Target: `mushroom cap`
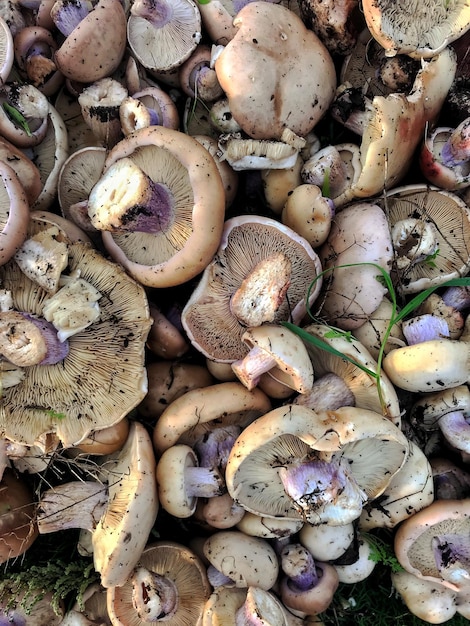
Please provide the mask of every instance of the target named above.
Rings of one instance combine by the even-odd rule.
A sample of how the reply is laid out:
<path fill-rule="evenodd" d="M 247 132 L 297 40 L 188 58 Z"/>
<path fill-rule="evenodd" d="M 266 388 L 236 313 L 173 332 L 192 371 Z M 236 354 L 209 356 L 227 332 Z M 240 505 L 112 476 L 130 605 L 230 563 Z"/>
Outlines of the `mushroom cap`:
<path fill-rule="evenodd" d="M 342 378 L 355 397 L 355 407 L 371 410 L 383 414 L 399 427 L 401 420 L 401 409 L 396 391 L 390 380 L 384 372 L 380 371 L 380 381 L 383 404 L 381 404 L 377 386 L 377 381 L 355 364 L 323 349 L 317 345 L 304 340 L 314 368 L 316 379 L 330 372 Z M 346 338 L 339 333 L 332 337 L 330 325 L 310 324 L 303 328 L 307 333 L 320 340 L 355 362 L 376 373 L 378 364 L 360 341 L 353 337 Z"/>
<path fill-rule="evenodd" d="M 8 262 L 22 245 L 27 235 L 28 222 L 30 214 L 28 202 L 24 189 L 19 180 L 16 173 L 5 161 L 0 160 L 0 231 L 2 235 L 0 249 L 0 266 Z"/>
<path fill-rule="evenodd" d="M 102 232 L 103 242 L 111 257 L 125 267 L 129 274 L 144 285 L 154 287 L 167 287 L 182 284 L 199 274 L 211 260 L 220 242 L 225 216 L 225 196 L 223 184 L 213 157 L 197 140 L 179 131 L 161 126 L 151 126 L 136 131 L 123 139 L 109 153 L 104 166 L 104 173 L 120 159 L 128 157 L 155 182 L 165 184 L 174 196 L 172 214 L 168 228 L 157 234 L 135 233 L 130 232 L 123 234 Z"/>
<path fill-rule="evenodd" d="M 236 34 L 216 58 L 214 64 L 218 79 L 228 98 L 231 112 L 246 134 L 255 139 L 279 139 L 286 126 L 299 136 L 306 136 L 325 113 L 334 95 L 336 80 L 334 64 L 328 51 L 314 32 L 308 29 L 296 14 L 282 5 L 263 2 L 250 2 L 237 13 L 233 23 L 237 30 Z"/>
<path fill-rule="evenodd" d="M 399 429 L 386 418 L 373 411 L 351 407 L 344 407 L 334 411 L 316 412 L 303 406 L 287 405 L 276 408 L 257 419 L 245 428 L 235 442 L 230 453 L 226 469 L 226 482 L 228 491 L 236 501 L 249 511 L 262 516 L 295 519 L 302 519 L 302 515 L 284 490 L 279 469 L 315 458 L 328 460 L 335 457 L 349 459 L 351 472 L 359 487 L 372 499 L 380 495 L 403 464 L 408 454 L 409 444 Z M 322 511 L 318 510 L 318 523 L 322 523 Z M 334 523 L 341 524 L 345 523 L 340 519 Z"/>
<path fill-rule="evenodd" d="M 56 365 L 26 367 L 24 379 L 15 386 L 4 389 L 0 409 L 0 433 L 10 440 L 31 445 L 44 433 L 55 432 L 65 447 L 81 442 L 92 431 L 108 427 L 118 422 L 141 401 L 147 391 L 147 380 L 144 359 L 145 341 L 151 325 L 145 291 L 119 267 L 85 244 L 68 242 L 65 235 L 58 237 L 67 243 L 69 273 L 77 272 L 102 294 L 99 320 L 69 339 L 69 355 Z M 41 315 L 44 301 L 49 294 L 24 275 L 14 260 L 0 268 L 0 277 L 4 288 L 12 291 L 13 305 L 16 310 Z M 40 231 L 50 224 L 34 218 L 30 223 L 30 235 Z"/>
<path fill-rule="evenodd" d="M 326 274 L 324 281 L 326 290 L 325 297 L 322 301 L 322 314 L 329 322 L 341 328 L 350 330 L 362 325 L 380 304 L 386 292 L 385 286 L 377 280 L 378 268 L 369 264 L 374 263 L 389 273 L 393 257 L 393 249 L 386 212 L 375 202 L 355 202 L 336 214 L 326 241 L 318 252 L 325 269 L 333 269 Z M 343 267 L 352 263 L 353 267 Z"/>
<path fill-rule="evenodd" d="M 329 563 L 315 562 L 315 566 L 321 574 L 318 583 L 310 589 L 306 590 L 299 590 L 290 584 L 288 577 L 282 576 L 280 583 L 280 595 L 283 603 L 287 609 L 300 612 L 307 615 L 316 615 L 325 611 L 330 605 L 332 601 L 339 584 L 339 578 L 335 567 Z"/>
<path fill-rule="evenodd" d="M 435 2 L 431 0 L 416 2 L 411 4 L 403 0 L 363 0 L 362 6 L 365 19 L 369 29 L 374 37 L 386 51 L 387 56 L 393 56 L 397 54 L 406 54 L 418 58 L 426 58 L 436 55 L 450 43 L 458 38 L 470 28 L 470 4 L 468 0 L 457 0 L 451 4 Z"/>
<path fill-rule="evenodd" d="M 156 476 L 157 480 L 159 501 L 162 507 L 173 516 L 179 518 L 187 518 L 195 513 L 198 497 L 193 495 L 189 495 L 185 482 L 185 470 L 190 467 L 198 467 L 198 460 L 196 455 L 191 447 L 183 444 L 176 444 L 165 450 L 158 462 Z"/>
<path fill-rule="evenodd" d="M 463 586 L 468 585 L 468 569 L 463 581 L 457 577 L 453 581 L 451 575 L 445 580 L 437 565 L 432 543 L 434 538 L 438 536 L 445 540 L 447 536 L 452 536 L 455 543 L 460 535 L 465 550 L 468 543 L 470 519 L 470 499 L 460 500 L 436 500 L 431 504 L 406 520 L 399 526 L 394 539 L 394 546 L 395 554 L 400 563 L 405 570 L 421 579 L 442 585 L 451 590 L 458 591 Z M 444 554 L 445 566 L 452 567 L 452 553 L 446 558 Z"/>
<path fill-rule="evenodd" d="M 133 421 L 130 426 L 128 438 L 121 450 L 103 459 L 101 466 L 108 485 L 108 502 L 105 511 L 92 534 L 94 568 L 101 574 L 101 585 L 106 588 L 124 585 L 140 558 L 156 519 L 158 511 L 158 501 L 156 479 L 156 463 L 151 440 L 145 428 L 141 423 Z"/>
<path fill-rule="evenodd" d="M 99 0 L 87 16 L 81 20 L 55 53 L 54 58 L 56 65 L 63 75 L 72 80 L 83 83 L 91 83 L 98 79 L 106 77 L 116 70 L 124 55 L 126 43 L 126 16 L 122 4 L 117 0 Z"/>
<path fill-rule="evenodd" d="M 222 427 L 232 425 L 238 425 L 243 427 L 271 409 L 271 401 L 262 391 L 256 388 L 250 391 L 237 381 L 228 381 L 191 390 L 177 398 L 163 411 L 154 428 L 153 437 L 154 446 L 158 454 L 162 454 L 165 450 L 178 443 L 192 445 L 214 427 Z"/>
<path fill-rule="evenodd" d="M 291 263 L 291 281 L 285 296 L 274 316 L 273 324 L 290 318 L 297 322 L 302 319 L 306 311 L 306 298 L 309 285 L 317 278 L 315 285 L 310 294 L 310 302 L 315 301 L 321 286 L 321 267 L 319 258 L 308 242 L 289 228 L 273 219 L 257 216 L 244 215 L 228 219 L 225 224 L 220 245 L 213 259 L 206 268 L 198 285 L 184 307 L 181 320 L 184 328 L 194 346 L 208 358 L 216 361 L 231 362 L 244 357 L 249 349 L 240 341 L 245 328 L 231 311 L 231 298 L 257 265 L 276 253 L 284 254 Z"/>
<path fill-rule="evenodd" d="M 165 617 L 164 623 L 170 626 L 179 626 L 183 624 L 198 624 L 202 616 L 203 607 L 211 592 L 211 588 L 207 580 L 205 569 L 199 557 L 188 548 L 176 542 L 168 541 L 158 541 L 148 545 L 141 554 L 138 564 L 151 572 L 169 579 L 176 587 L 178 595 L 177 609 L 174 614 Z M 149 623 L 145 618 L 138 617 L 133 602 L 133 586 L 130 578 L 122 586 L 109 588 L 107 594 L 108 614 L 114 626 L 144 626 Z"/>
<path fill-rule="evenodd" d="M 410 218 L 434 225 L 434 234 L 438 252 L 433 258 L 433 263 L 426 263 L 426 259 L 412 264 L 402 270 L 394 266 L 392 274 L 396 288 L 402 294 L 416 293 L 424 289 L 467 274 L 470 268 L 470 210 L 465 202 L 454 193 L 420 184 L 398 187 L 389 191 L 383 199 L 378 199 L 377 202 L 386 212 L 391 229 L 402 220 Z"/>
<path fill-rule="evenodd" d="M 278 559 L 274 550 L 267 540 L 257 537 L 250 536 L 238 530 L 226 530 L 213 533 L 205 542 L 203 546 L 204 555 L 215 568 L 233 581 L 234 587 L 243 588 L 254 586 L 266 590 L 271 589 L 276 582 L 279 570 Z"/>

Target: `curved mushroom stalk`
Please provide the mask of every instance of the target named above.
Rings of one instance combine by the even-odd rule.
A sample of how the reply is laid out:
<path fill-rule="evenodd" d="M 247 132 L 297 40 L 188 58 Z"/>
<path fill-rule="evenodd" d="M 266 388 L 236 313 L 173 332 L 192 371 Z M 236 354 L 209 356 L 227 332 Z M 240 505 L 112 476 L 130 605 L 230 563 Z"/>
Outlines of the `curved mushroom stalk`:
<path fill-rule="evenodd" d="M 130 578 L 130 582 L 132 586 L 132 599 L 133 605 L 139 618 L 146 622 L 152 622 L 168 620 L 173 616 L 177 609 L 178 597 L 178 592 L 174 581 L 140 566 L 136 568 Z"/>
<path fill-rule="evenodd" d="M 127 91 L 120 82 L 110 77 L 106 77 L 96 81 L 82 90 L 78 97 L 78 100 L 83 118 L 99 142 L 107 148 L 113 147 L 122 137 L 120 114 L 120 107 L 122 102 L 128 95 Z"/>
<path fill-rule="evenodd" d="M 456 129 L 449 127 L 439 126 L 426 135 L 419 154 L 419 163 L 421 171 L 429 182 L 441 188 L 453 191 L 467 188 L 470 184 L 470 155 L 467 154 L 466 158 L 462 161 L 454 164 L 451 159 L 444 157 L 445 151 L 450 152 L 449 147 L 449 143 L 454 134 Z"/>
<path fill-rule="evenodd" d="M 245 600 L 241 607 L 235 612 L 234 626 L 268 626 L 272 624 L 276 624 L 284 626 L 286 622 L 285 614 L 280 603 L 275 596 L 267 591 L 256 587 L 252 586 L 248 588 Z"/>

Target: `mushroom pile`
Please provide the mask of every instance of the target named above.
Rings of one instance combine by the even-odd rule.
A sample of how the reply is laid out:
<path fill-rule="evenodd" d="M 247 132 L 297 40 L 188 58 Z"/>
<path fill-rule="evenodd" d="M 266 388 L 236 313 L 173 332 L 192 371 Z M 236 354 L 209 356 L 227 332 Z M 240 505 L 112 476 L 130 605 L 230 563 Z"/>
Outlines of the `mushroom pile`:
<path fill-rule="evenodd" d="M 386 572 L 401 608 L 430 623 L 444 623 L 456 615 L 470 620 L 470 213 L 469 0 L 406 2 L 400 0 L 197 2 L 193 0 L 45 0 L 0 5 L 0 564 L 0 623 L 40 624 L 123 626 L 150 624 L 298 626 L 321 623 L 338 600 L 338 589 L 374 580 L 378 541 L 385 542 L 400 571 Z M 56 536 L 96 575 L 95 582 L 59 599 L 40 579 L 31 585 L 42 598 L 25 618 L 25 594 L 8 581 L 44 553 Z"/>

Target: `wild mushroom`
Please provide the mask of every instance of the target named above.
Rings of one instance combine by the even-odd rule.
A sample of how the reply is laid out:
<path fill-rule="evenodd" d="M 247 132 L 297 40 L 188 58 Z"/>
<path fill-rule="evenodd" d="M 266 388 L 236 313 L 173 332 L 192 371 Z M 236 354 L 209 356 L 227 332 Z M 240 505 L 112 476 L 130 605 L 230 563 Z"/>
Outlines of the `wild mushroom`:
<path fill-rule="evenodd" d="M 248 510 L 259 515 L 292 519 L 302 519 L 313 524 L 327 522 L 333 525 L 341 525 L 359 518 L 365 501 L 379 496 L 405 461 L 409 446 L 404 436 L 388 419 L 370 410 L 344 407 L 334 411 L 317 412 L 301 406 L 287 405 L 270 411 L 247 426 L 237 439 L 230 453 L 226 470 L 227 489 L 234 499 Z"/>
<path fill-rule="evenodd" d="M 215 58 L 214 65 L 220 84 L 228 97 L 230 110 L 246 134 L 254 139 L 279 139 L 286 127 L 301 137 L 307 135 L 325 113 L 334 95 L 336 80 L 334 65 L 326 48 L 312 31 L 307 29 L 300 18 L 284 6 L 265 2 L 251 2 L 238 12 L 232 24 L 238 29 L 235 36 Z"/>
<path fill-rule="evenodd" d="M 12 469 L 6 467 L 0 482 L 0 563 L 4 563 L 21 555 L 29 549 L 39 535 L 36 521 L 36 506 L 32 490 L 24 478 Z"/>
<path fill-rule="evenodd" d="M 470 266 L 470 212 L 468 207 L 457 194 L 419 184 L 395 188 L 387 193 L 384 199 L 378 200 L 378 204 L 386 211 L 390 226 L 394 255 L 394 260 L 391 275 L 397 290 L 404 294 L 415 293 L 433 285 L 438 285 L 452 278 L 466 275 Z M 426 263 L 431 256 L 433 263 Z"/>
<path fill-rule="evenodd" d="M 316 525 L 304 524 L 299 532 L 299 540 L 301 544 L 307 548 L 315 560 L 322 561 L 334 561 L 343 555 L 350 546 L 355 537 L 355 525 L 351 522 L 346 524 L 337 526 L 332 526 L 326 523 Z"/>
<path fill-rule="evenodd" d="M 275 323 L 290 318 L 296 322 L 302 319 L 306 311 L 306 291 L 311 282 L 317 277 L 316 283 L 310 294 L 310 302 L 314 301 L 319 292 L 321 281 L 318 277 L 321 270 L 319 258 L 308 243 L 291 229 L 270 218 L 244 215 L 226 220 L 220 245 L 215 257 L 205 270 L 199 283 L 184 307 L 181 320 L 188 336 L 195 347 L 212 361 L 233 362 L 247 354 L 247 348 L 241 343 L 241 336 L 246 328 L 268 323 Z"/>
<path fill-rule="evenodd" d="M 179 113 L 176 104 L 168 93 L 156 85 L 140 89 L 134 92 L 122 101 L 119 110 L 119 117 L 123 134 L 127 135 L 140 128 L 152 125 L 160 125 L 178 130 L 180 125 Z"/>
<path fill-rule="evenodd" d="M 2 241 L 0 248 L 0 267 L 8 262 L 18 250 L 26 238 L 29 219 L 29 204 L 24 190 L 15 172 L 4 160 L 0 160 L 0 222 Z"/>
<path fill-rule="evenodd" d="M 124 55 L 126 43 L 126 16 L 121 3 L 117 0 L 100 0 L 91 8 L 83 1 L 72 3 L 61 0 L 57 0 L 51 12 L 56 27 L 66 38 L 54 56 L 55 63 L 64 76 L 72 80 L 84 83 L 91 83 L 101 78 L 108 76 L 116 70 Z"/>
<path fill-rule="evenodd" d="M 328 236 L 319 253 L 324 269 L 330 270 L 324 278 L 325 295 L 321 300 L 321 315 L 326 317 L 328 322 L 343 329 L 351 330 L 361 326 L 380 304 L 387 289 L 377 278 L 379 265 L 385 272 L 390 272 L 393 258 L 393 250 L 387 216 L 384 210 L 375 202 L 355 202 L 338 212 L 333 222 Z"/>
<path fill-rule="evenodd" d="M 23 380 L 13 387 L 4 390 L 0 410 L 0 433 L 13 441 L 32 445 L 43 433 L 56 432 L 65 447 L 78 443 L 92 431 L 109 426 L 117 422 L 141 401 L 146 392 L 147 382 L 143 361 L 145 341 L 150 325 L 147 301 L 143 289 L 118 266 L 105 259 L 86 244 L 68 242 L 64 234 L 58 234 L 57 239 L 65 243 L 67 270 L 65 280 L 73 281 L 77 276 L 102 295 L 99 301 L 99 318 L 84 329 L 69 338 L 69 355 L 57 365 L 36 365 L 26 368 Z M 15 261 L 11 260 L 0 269 L 3 287 L 11 292 L 14 310 L 26 312 L 33 316 L 42 316 L 45 302 L 50 294 L 22 272 Z M 61 322 L 62 329 L 74 326 L 81 316 L 87 317 L 90 306 L 84 297 L 81 306 L 81 315 L 76 311 L 64 316 Z M 49 224 L 36 218 L 29 223 L 31 236 L 44 230 Z M 94 375 L 90 376 L 91 366 Z"/>
<path fill-rule="evenodd" d="M 203 270 L 210 261 L 219 244 L 225 213 L 225 195 L 219 172 L 210 153 L 194 139 L 181 132 L 160 126 L 152 126 L 134 132 L 122 140 L 110 151 L 105 162 L 103 174 L 93 188 L 88 199 L 88 211 L 92 224 L 101 230 L 104 246 L 113 259 L 118 262 L 137 280 L 146 286 L 165 287 L 178 285 L 191 279 Z"/>
<path fill-rule="evenodd" d="M 332 221 L 335 212 L 333 203 L 322 195 L 320 187 L 310 184 L 301 184 L 293 189 L 292 193 L 288 196 L 281 215 L 281 221 L 304 237 L 314 248 L 318 247 L 325 242 L 330 231 Z"/>
<path fill-rule="evenodd" d="M 14 45 L 15 59 L 22 74 L 30 82 L 43 93 L 47 96 L 52 96 L 58 91 L 64 80 L 64 76 L 57 68 L 53 60 L 53 56 L 58 46 L 50 30 L 38 25 L 33 26 L 26 26 L 18 32 L 14 39 Z"/>
<path fill-rule="evenodd" d="M 38 514 L 38 525 L 40 533 L 47 533 L 66 528 L 84 528 L 92 533 L 92 543 L 94 567 L 101 575 L 101 584 L 106 588 L 123 585 L 135 567 L 146 544 L 158 511 L 158 500 L 155 473 L 156 464 L 150 439 L 144 427 L 139 422 L 132 422 L 126 442 L 120 450 L 102 459 L 99 468 L 100 480 L 93 480 L 64 483 L 43 493 L 40 498 Z"/>
<path fill-rule="evenodd" d="M 255 586 L 265 590 L 271 589 L 276 582 L 279 569 L 277 556 L 274 550 L 267 540 L 257 537 L 249 536 L 238 530 L 217 531 L 207 538 L 203 547 L 204 555 L 214 569 L 213 576 L 209 573 L 209 579 L 215 581 L 217 572 L 227 579 L 227 584 L 242 588 Z M 220 585 L 212 584 L 216 587 Z"/>
<path fill-rule="evenodd" d="M 468 529 L 470 517 L 470 502 L 467 498 L 462 500 L 437 500 L 406 520 L 399 526 L 394 539 L 394 547 L 397 558 L 405 570 L 423 580 L 440 585 L 457 592 L 463 588 L 468 587 L 468 581 L 470 577 L 470 566 L 468 554 Z"/>
<path fill-rule="evenodd" d="M 443 189 L 454 191 L 468 187 L 470 184 L 470 169 L 468 159 L 460 163 L 445 163 L 443 157 L 443 151 L 455 130 L 450 127 L 439 126 L 428 133 L 425 138 L 419 154 L 419 162 L 420 168 L 425 177 L 431 184 Z"/>
<path fill-rule="evenodd" d="M 203 564 L 193 551 L 181 544 L 170 541 L 158 541 L 148 545 L 142 553 L 135 568 L 123 585 L 109 588 L 107 594 L 107 604 L 109 616 L 114 626 L 127 626 L 131 624 L 142 626 L 150 622 L 163 621 L 170 626 L 177 626 L 181 624 L 197 624 L 201 620 L 204 605 L 211 592 Z"/>
<path fill-rule="evenodd" d="M 384 48 L 388 56 L 393 56 L 398 53 L 405 54 L 419 58 L 427 58 L 436 55 L 470 28 L 470 6 L 467 0 L 459 0 L 450 6 L 427 2 L 412 6 L 402 1 L 398 2 L 385 0 L 363 0 L 363 7 L 364 16 L 369 29 L 374 37 Z"/>

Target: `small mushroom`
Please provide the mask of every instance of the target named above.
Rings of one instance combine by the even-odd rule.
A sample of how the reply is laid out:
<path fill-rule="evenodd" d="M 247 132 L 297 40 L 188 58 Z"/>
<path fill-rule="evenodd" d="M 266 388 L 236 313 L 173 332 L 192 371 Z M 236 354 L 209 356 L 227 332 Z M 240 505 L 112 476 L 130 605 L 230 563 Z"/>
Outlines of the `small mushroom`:
<path fill-rule="evenodd" d="M 200 623 L 204 605 L 211 592 L 203 564 L 193 551 L 181 544 L 170 541 L 158 541 L 148 545 L 142 553 L 136 566 L 127 580 L 122 585 L 109 588 L 107 594 L 108 613 L 113 626 L 127 626 L 131 624 L 138 626 L 144 626 L 150 622 L 162 621 L 171 626 Z"/>

